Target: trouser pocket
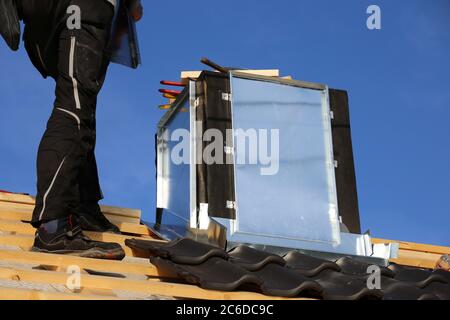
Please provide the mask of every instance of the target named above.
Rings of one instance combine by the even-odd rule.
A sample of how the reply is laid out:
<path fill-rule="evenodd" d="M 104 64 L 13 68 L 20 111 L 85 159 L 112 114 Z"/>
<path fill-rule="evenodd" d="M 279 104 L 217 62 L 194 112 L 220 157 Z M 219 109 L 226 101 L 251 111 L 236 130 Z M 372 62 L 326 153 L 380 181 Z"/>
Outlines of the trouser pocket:
<path fill-rule="evenodd" d="M 87 112 L 91 113 L 95 111 L 95 107 L 97 96 L 102 87 L 109 62 L 109 59 L 105 52 L 106 45 L 108 38 L 106 31 L 92 26 L 82 26 L 82 30 L 64 30 L 60 36 L 60 40 L 58 58 L 58 71 L 56 97 L 55 107 L 59 107 L 80 110 L 84 113 Z"/>

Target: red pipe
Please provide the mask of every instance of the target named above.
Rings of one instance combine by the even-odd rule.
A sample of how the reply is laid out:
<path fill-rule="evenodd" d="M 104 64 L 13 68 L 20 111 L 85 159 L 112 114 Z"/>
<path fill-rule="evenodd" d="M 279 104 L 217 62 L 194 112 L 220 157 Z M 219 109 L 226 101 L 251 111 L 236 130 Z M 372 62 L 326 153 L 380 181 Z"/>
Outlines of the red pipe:
<path fill-rule="evenodd" d="M 186 87 L 186 85 L 180 82 L 171 81 L 163 80 L 160 82 L 162 85 L 173 86 L 182 87 Z"/>
<path fill-rule="evenodd" d="M 160 92 L 164 94 L 176 95 L 180 95 L 181 93 L 181 91 L 175 90 L 159 89 L 159 93 Z"/>

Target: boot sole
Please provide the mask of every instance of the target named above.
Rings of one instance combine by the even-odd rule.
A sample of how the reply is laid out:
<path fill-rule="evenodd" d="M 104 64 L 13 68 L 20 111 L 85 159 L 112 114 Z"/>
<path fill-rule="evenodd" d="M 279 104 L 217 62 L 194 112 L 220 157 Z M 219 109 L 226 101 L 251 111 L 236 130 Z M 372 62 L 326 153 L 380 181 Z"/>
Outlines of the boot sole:
<path fill-rule="evenodd" d="M 100 259 L 113 260 L 121 260 L 125 257 L 125 253 L 123 249 L 119 248 L 112 250 L 106 250 L 99 248 L 93 248 L 86 250 L 56 250 L 52 251 L 35 247 L 33 247 L 31 251 L 35 252 L 52 254 L 56 254 L 76 256 L 86 258 Z"/>

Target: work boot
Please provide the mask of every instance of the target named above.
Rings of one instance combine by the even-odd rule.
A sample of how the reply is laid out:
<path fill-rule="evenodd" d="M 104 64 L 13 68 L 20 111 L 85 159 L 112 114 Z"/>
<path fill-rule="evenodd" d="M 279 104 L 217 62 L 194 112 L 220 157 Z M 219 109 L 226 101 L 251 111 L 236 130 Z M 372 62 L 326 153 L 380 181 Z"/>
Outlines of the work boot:
<path fill-rule="evenodd" d="M 121 233 L 119 228 L 108 220 L 101 211 L 100 206 L 96 203 L 89 203 L 85 204 L 81 204 L 78 208 L 76 213 L 78 218 L 79 224 L 82 230 L 86 231 L 107 232 L 118 234 Z"/>
<path fill-rule="evenodd" d="M 0 0 L 0 33 L 8 45 L 12 50 L 17 51 L 19 47 L 20 39 L 20 24 L 17 7 L 16 6 L 15 0 Z"/>
<path fill-rule="evenodd" d="M 125 257 L 125 253 L 123 249 L 119 244 L 94 241 L 84 235 L 74 216 L 70 216 L 59 220 L 53 220 L 41 225 L 36 232 L 34 244 L 32 251 L 37 252 L 57 254 L 64 254 L 82 257 L 100 259 L 121 260 Z"/>

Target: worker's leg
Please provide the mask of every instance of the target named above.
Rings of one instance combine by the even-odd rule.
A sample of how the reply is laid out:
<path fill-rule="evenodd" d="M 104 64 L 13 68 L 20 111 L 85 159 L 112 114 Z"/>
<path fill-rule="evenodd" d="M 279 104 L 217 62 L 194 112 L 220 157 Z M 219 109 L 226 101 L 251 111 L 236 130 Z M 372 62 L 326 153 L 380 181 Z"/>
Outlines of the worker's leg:
<path fill-rule="evenodd" d="M 75 212 L 80 203 L 80 184 L 85 186 L 88 182 L 80 178 L 85 168 L 96 164 L 93 156 L 95 145 L 95 116 L 97 96 L 101 88 L 105 72 L 104 66 L 105 54 L 113 12 L 112 6 L 103 1 L 72 0 L 81 4 L 88 4 L 81 10 L 92 9 L 95 14 L 102 16 L 95 24 L 83 22 L 81 30 L 72 30 L 64 29 L 59 36 L 58 61 L 56 83 L 56 97 L 52 114 L 38 152 L 38 191 L 32 223 L 38 228 L 32 251 L 63 254 L 72 254 L 84 257 L 114 259 L 121 259 L 126 255 L 119 244 L 93 241 L 83 235 L 81 226 L 75 218 Z M 98 178 L 95 171 L 94 181 L 90 180 L 92 191 L 98 188 Z M 110 22 L 103 25 L 99 22 L 103 19 Z M 99 193 L 91 195 L 98 200 Z M 83 193 L 87 192 L 83 187 Z"/>
<path fill-rule="evenodd" d="M 80 225 L 83 230 L 105 232 L 121 233 L 120 232 L 119 228 L 106 219 L 101 211 L 98 203 L 103 197 L 103 195 L 99 183 L 98 173 L 94 150 L 92 150 L 88 155 L 87 160 L 80 171 L 79 182 L 80 203 L 76 211 L 76 214 Z"/>
<path fill-rule="evenodd" d="M 118 243 L 106 243 L 91 240 L 82 234 L 82 229 L 74 214 L 80 202 L 80 174 L 87 164 L 96 164 L 93 155 L 95 144 L 95 116 L 96 102 L 106 70 L 102 66 L 105 59 L 105 48 L 107 44 L 113 12 L 112 6 L 104 1 L 78 0 L 44 0 L 40 1 L 16 0 L 28 31 L 26 39 L 29 49 L 38 44 L 48 43 L 50 34 L 58 30 L 54 25 L 60 26 L 59 22 L 64 20 L 66 11 L 65 6 L 74 4 L 79 5 L 85 15 L 81 30 L 71 30 L 65 29 L 60 32 L 56 32 L 57 40 L 56 46 L 47 47 L 48 55 L 39 57 L 44 58 L 46 66 L 53 70 L 49 74 L 56 79 L 56 97 L 53 110 L 39 148 L 37 165 L 38 169 L 38 192 L 32 222 L 37 228 L 32 251 L 65 254 L 72 254 L 84 257 L 112 259 L 121 259 L 126 255 Z M 92 181 L 92 189 L 98 187 L 98 178 L 95 171 L 96 181 Z M 93 192 L 94 199 L 100 198 Z"/>
<path fill-rule="evenodd" d="M 98 172 L 94 150 L 87 155 L 87 160 L 81 170 L 80 169 L 79 183 L 80 203 L 98 203 L 103 197 L 99 182 Z"/>
<path fill-rule="evenodd" d="M 88 231 L 94 231 L 120 233 L 119 228 L 106 219 L 101 211 L 98 203 L 103 197 L 99 181 L 98 172 L 95 154 L 96 134 L 96 130 L 95 111 L 94 113 L 90 129 L 91 129 L 89 148 L 86 158 L 79 170 L 78 180 L 79 202 L 75 212 L 78 218 L 79 223 L 82 229 Z M 109 63 L 109 57 L 104 55 L 101 64 L 99 75 L 96 80 L 98 87 L 102 86 L 105 78 Z"/>
<path fill-rule="evenodd" d="M 95 154 L 96 138 L 96 124 L 95 111 L 93 117 L 91 124 L 91 133 L 90 148 L 87 154 L 86 160 L 80 169 L 78 179 L 78 183 L 80 198 L 80 203 L 97 203 L 104 197 L 100 186 L 97 166 Z M 103 55 L 102 63 L 97 80 L 97 84 L 101 87 L 104 81 L 109 64 L 109 56 Z"/>
<path fill-rule="evenodd" d="M 74 213 L 80 202 L 80 179 L 81 171 L 90 163 L 90 167 L 96 167 L 93 155 L 95 144 L 95 116 L 97 96 L 100 90 L 106 70 L 104 54 L 109 35 L 109 24 L 102 28 L 83 23 L 81 30 L 63 30 L 60 35 L 58 60 L 58 77 L 56 83 L 56 97 L 54 108 L 39 148 L 37 165 L 38 169 L 38 191 L 33 218 L 33 225 L 38 226 L 42 222 L 61 218 Z M 108 19 L 102 18 L 110 24 L 113 14 L 112 8 L 108 6 L 101 9 L 108 15 Z M 94 181 L 92 188 L 99 190 L 97 175 L 87 183 Z M 86 186 L 86 181 L 82 179 L 82 183 Z M 99 198 L 99 192 L 93 196 Z"/>

